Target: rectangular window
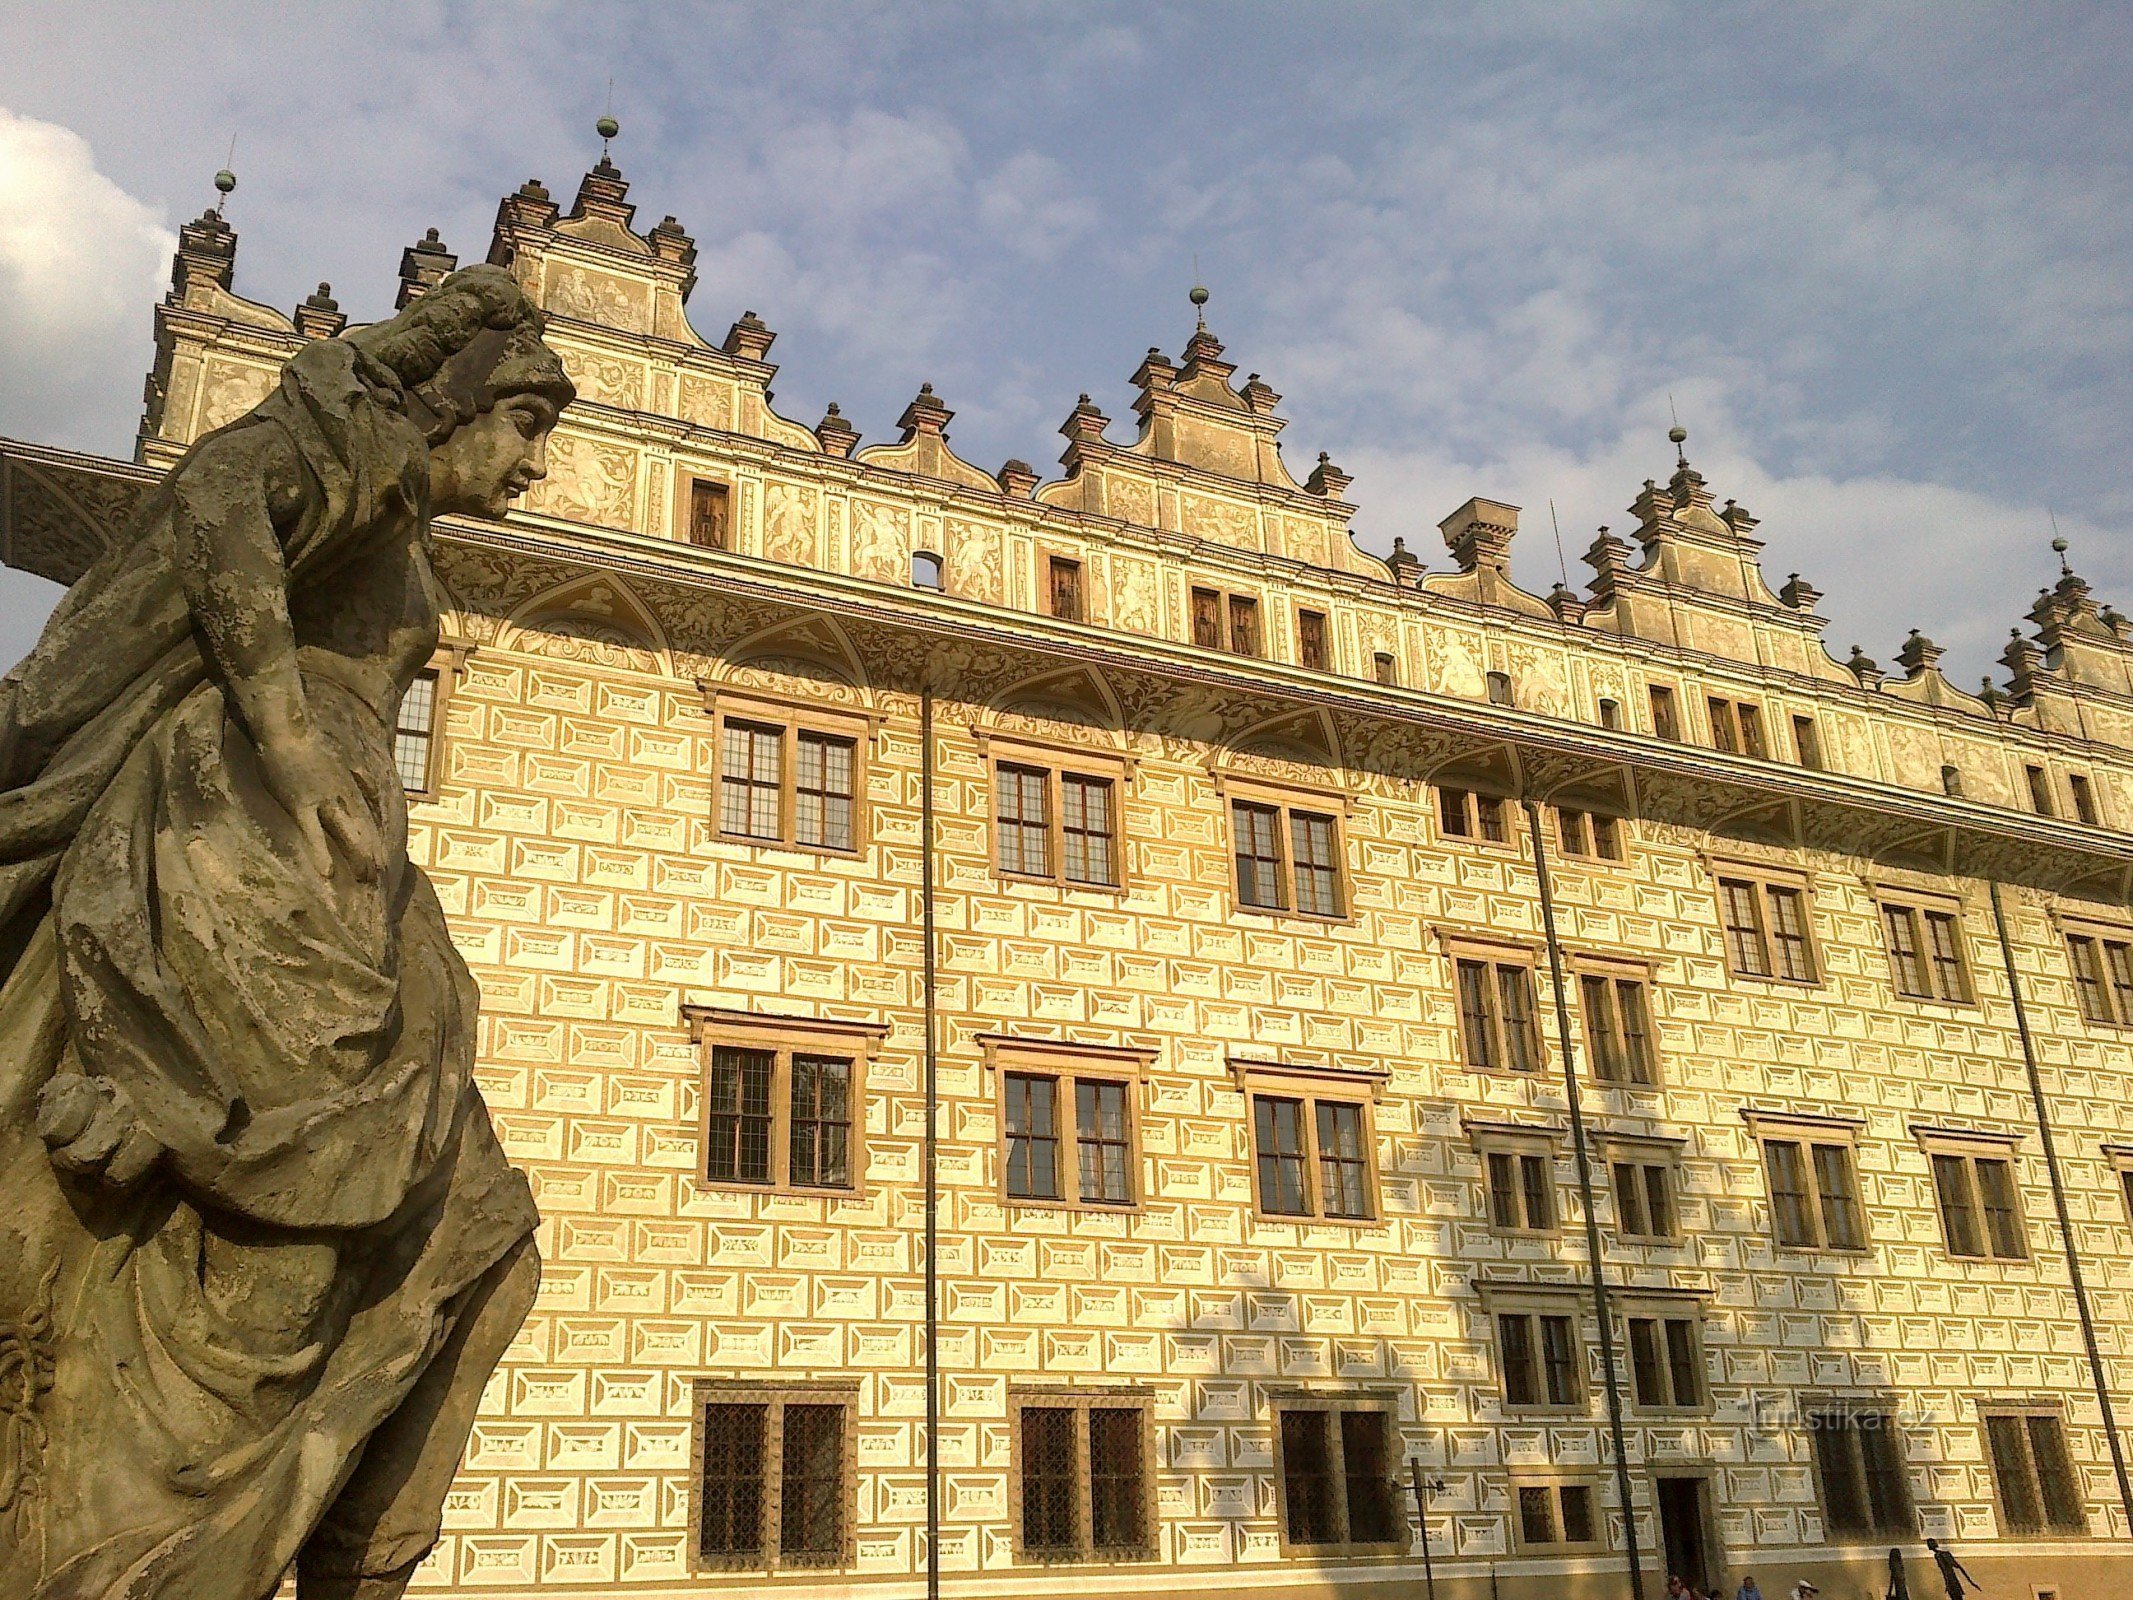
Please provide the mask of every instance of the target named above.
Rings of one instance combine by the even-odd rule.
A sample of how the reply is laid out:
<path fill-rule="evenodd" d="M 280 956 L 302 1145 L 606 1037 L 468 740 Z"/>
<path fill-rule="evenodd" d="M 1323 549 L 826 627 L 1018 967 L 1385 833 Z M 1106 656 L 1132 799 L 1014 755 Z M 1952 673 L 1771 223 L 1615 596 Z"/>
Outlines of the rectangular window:
<path fill-rule="evenodd" d="M 1321 672 L 1329 670 L 1329 653 L 1327 619 L 1324 613 L 1306 609 L 1298 609 L 1297 618 L 1299 664 L 1306 669 Z"/>
<path fill-rule="evenodd" d="M 1135 1203 L 1131 1083 L 1120 1079 L 1064 1073 L 1010 1071 L 1002 1074 L 1005 1194 L 1011 1199 L 1060 1203 L 1076 1200 L 1084 1206 L 1125 1207 Z"/>
<path fill-rule="evenodd" d="M 2085 825 L 2094 826 L 2099 824 L 2100 819 L 2091 782 L 2085 775 L 2076 773 L 2068 775 L 2068 784 L 2073 801 L 2076 818 Z"/>
<path fill-rule="evenodd" d="M 1797 982 L 1814 982 L 1817 976 L 1806 918 L 1804 890 L 1781 882 L 1720 876 L 1718 885 L 1727 959 L 1736 975 L 1779 978 Z"/>
<path fill-rule="evenodd" d="M 1236 893 L 1241 906 L 1330 918 L 1343 915 L 1342 875 L 1338 824 L 1335 816 L 1285 804 L 1237 799 L 1231 802 Z"/>
<path fill-rule="evenodd" d="M 1394 686 L 1398 683 L 1396 659 L 1390 652 L 1375 652 L 1372 659 L 1374 680 L 1379 684 L 1385 686 Z"/>
<path fill-rule="evenodd" d="M 1736 701 L 1714 696 L 1707 698 L 1707 709 L 1711 726 L 1714 747 L 1723 752 L 1741 754 L 1761 759 L 1768 755 L 1760 709 L 1752 703 Z"/>
<path fill-rule="evenodd" d="M 1486 687 L 1488 700 L 1494 704 L 1507 707 L 1515 705 L 1514 687 L 1510 675 L 1502 671 L 1491 671 L 1486 674 Z"/>
<path fill-rule="evenodd" d="M 1143 1558 L 1150 1554 L 1146 1406 L 1106 1396 L 1087 1400 L 1033 1402 L 1018 1406 L 1020 1501 L 1018 1552 L 1027 1559 L 1057 1562 Z"/>
<path fill-rule="evenodd" d="M 1222 595 L 1216 591 L 1195 586 L 1190 593 L 1190 605 L 1193 642 L 1198 648 L 1221 649 L 1223 637 Z"/>
<path fill-rule="evenodd" d="M 1573 1314 L 1509 1311 L 1496 1314 L 1504 1403 L 1510 1407 L 1574 1407 L 1582 1402 L 1581 1358 Z"/>
<path fill-rule="evenodd" d="M 712 1183 L 842 1189 L 852 1188 L 852 1059 L 776 1050 L 715 1046 L 706 1095 L 705 1178 Z"/>
<path fill-rule="evenodd" d="M 1795 745 L 1801 767 L 1820 771 L 1824 766 L 1816 721 L 1812 716 L 1795 714 L 1791 719 Z"/>
<path fill-rule="evenodd" d="M 1116 778 L 1003 760 L 994 765 L 997 868 L 1002 875 L 1093 887 L 1118 887 Z"/>
<path fill-rule="evenodd" d="M 439 669 L 426 669 L 417 673 L 402 695 L 396 719 L 393 747 L 395 765 L 407 794 L 428 794 L 434 783 L 433 751 L 440 682 Z"/>
<path fill-rule="evenodd" d="M 1501 797 L 1456 787 L 1440 787 L 1438 791 L 1440 827 L 1449 836 L 1477 839 L 1491 843 L 1507 843 L 1509 838 L 1504 802 Z"/>
<path fill-rule="evenodd" d="M 1806 1420 L 1812 1441 L 1827 1530 L 1837 1538 L 1905 1538 L 1916 1533 L 1916 1519 L 1896 1430 L 1897 1420 L 1891 1413 L 1836 1408 L 1808 1413 Z"/>
<path fill-rule="evenodd" d="M 1365 1104 L 1355 1100 L 1256 1092 L 1252 1094 L 1254 1149 L 1260 1213 L 1269 1217 L 1298 1218 L 1320 1217 L 1367 1221 L 1375 1216 L 1373 1167 L 1370 1149 L 1370 1127 Z"/>
<path fill-rule="evenodd" d="M 1238 655 L 1255 656 L 1261 655 L 1258 605 L 1256 601 L 1245 597 L 1232 595 L 1228 599 L 1229 613 L 1230 650 Z"/>
<path fill-rule="evenodd" d="M 2043 767 L 2036 765 L 2025 766 L 2025 776 L 2032 809 L 2036 814 L 2049 817 L 2056 814 L 2047 772 Z"/>
<path fill-rule="evenodd" d="M 724 838 L 760 843 L 788 843 L 807 848 L 847 852 L 856 848 L 857 740 L 845 734 L 791 724 L 784 725 L 726 717 L 720 726 L 720 765 L 717 809 L 719 832 Z"/>
<path fill-rule="evenodd" d="M 1986 1413 L 1986 1440 L 1999 1501 L 2003 1535 L 2014 1537 L 2049 1533 L 2084 1534 L 2088 1531 L 2086 1513 L 2068 1454 L 2061 1416 L 2054 1411 Z"/>
<path fill-rule="evenodd" d="M 2126 939 L 2083 933 L 2068 933 L 2067 942 L 2080 1011 L 2087 1020 L 2121 1026 L 2133 1025 L 2133 944 Z"/>
<path fill-rule="evenodd" d="M 1649 703 L 1654 736 L 1665 740 L 1679 742 L 1680 735 L 1675 696 L 1671 688 L 1653 683 L 1649 688 Z"/>
<path fill-rule="evenodd" d="M 1002 764 L 996 771 L 996 821 L 1001 872 L 1046 878 L 1051 875 L 1050 843 L 1051 819 L 1048 802 L 1049 774 L 1043 770 Z"/>
<path fill-rule="evenodd" d="M 1528 965 L 1461 957 L 1456 962 L 1462 1037 L 1467 1065 L 1477 1070 L 1532 1072 L 1542 1067 L 1542 1053 L 1537 1025 L 1533 971 Z"/>
<path fill-rule="evenodd" d="M 1615 1159 L 1611 1164 L 1619 1234 L 1626 1239 L 1668 1242 L 1679 1237 L 1675 1195 L 1675 1174 L 1673 1161 L 1648 1156 Z"/>
<path fill-rule="evenodd" d="M 1619 820 L 1611 814 L 1556 807 L 1558 837 L 1561 849 L 1566 856 L 1613 861 L 1622 860 L 1621 830 Z"/>
<path fill-rule="evenodd" d="M 730 491 L 727 485 L 695 478 L 690 487 L 688 533 L 689 542 L 697 547 L 722 550 L 731 549 L 730 522 Z"/>
<path fill-rule="evenodd" d="M 1646 984 L 1643 980 L 1588 973 L 1579 975 L 1579 987 L 1587 1044 L 1596 1077 L 1601 1081 L 1647 1087 L 1656 1084 L 1656 1062 Z"/>
<path fill-rule="evenodd" d="M 1221 649 L 1240 655 L 1259 656 L 1262 652 L 1258 602 L 1252 597 L 1196 586 L 1189 591 L 1193 642 L 1202 648 Z"/>
<path fill-rule="evenodd" d="M 1594 1486 L 1582 1483 L 1542 1484 L 1514 1483 L 1517 1508 L 1519 1549 L 1554 1554 L 1566 1548 L 1595 1545 L 1598 1537 Z"/>
<path fill-rule="evenodd" d="M 1533 1150 L 1514 1148 L 1485 1148 L 1482 1153 L 1487 1187 L 1488 1211 L 1492 1228 L 1500 1232 L 1523 1233 L 1554 1232 L 1557 1228 L 1551 1153 L 1545 1149 Z"/>
<path fill-rule="evenodd" d="M 1764 1141 L 1775 1233 L 1778 1244 L 1797 1248 L 1860 1249 L 1866 1244 L 1851 1145 L 1772 1137 Z"/>
<path fill-rule="evenodd" d="M 1946 1247 L 1952 1257 L 2019 1260 L 2027 1258 L 2026 1236 L 2019 1209 L 2011 1159 L 2003 1156 L 1961 1153 L 1951 1150 L 1929 1151 Z"/>
<path fill-rule="evenodd" d="M 1079 623 L 1087 620 L 1085 603 L 1082 562 L 1056 554 L 1047 557 L 1047 595 L 1050 614 L 1059 619 Z"/>
<path fill-rule="evenodd" d="M 1908 997 L 1967 1004 L 1973 999 L 1961 950 L 1958 921 L 1954 913 L 1904 904 L 1885 903 L 1881 910 L 1893 981 L 1898 993 Z"/>
<path fill-rule="evenodd" d="M 697 1501 L 697 1559 L 706 1567 L 816 1568 L 841 1565 L 850 1558 L 849 1402 L 840 1396 L 809 1391 L 751 1390 L 720 1384 L 700 1386 Z"/>
<path fill-rule="evenodd" d="M 1282 1406 L 1277 1409 L 1276 1433 L 1279 1444 L 1285 1543 L 1293 1549 L 1375 1549 L 1393 1545 L 1404 1551 L 1409 1536 L 1397 1477 L 1399 1462 L 1392 1415 L 1376 1406 Z"/>
<path fill-rule="evenodd" d="M 1612 731 L 1617 731 L 1622 727 L 1620 703 L 1615 699 L 1603 697 L 1598 702 L 1598 712 L 1600 724 L 1603 728 Z"/>
<path fill-rule="evenodd" d="M 1672 1316 L 1632 1316 L 1627 1319 L 1635 1400 L 1640 1406 L 1693 1410 L 1705 1404 L 1699 1331 L 1696 1318 Z"/>

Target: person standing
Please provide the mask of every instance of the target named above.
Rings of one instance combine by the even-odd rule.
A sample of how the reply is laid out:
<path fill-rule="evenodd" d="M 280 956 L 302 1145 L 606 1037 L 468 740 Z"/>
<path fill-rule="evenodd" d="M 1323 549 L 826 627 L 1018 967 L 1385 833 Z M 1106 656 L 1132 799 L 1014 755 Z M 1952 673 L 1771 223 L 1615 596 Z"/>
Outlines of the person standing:
<path fill-rule="evenodd" d="M 1737 1588 L 1735 1600 L 1765 1600 L 1752 1574 L 1746 1574 Z"/>
<path fill-rule="evenodd" d="M 1910 1596 L 1901 1548 L 1891 1547 L 1888 1553 L 1889 1578 L 1884 1600 L 1910 1600 Z"/>
<path fill-rule="evenodd" d="M 1964 1583 L 1981 1592 L 1982 1588 L 1950 1550 L 1940 1544 L 1937 1539 L 1928 1538 L 1925 1543 L 1935 1562 L 1944 1585 L 1948 1600 L 1964 1600 Z"/>

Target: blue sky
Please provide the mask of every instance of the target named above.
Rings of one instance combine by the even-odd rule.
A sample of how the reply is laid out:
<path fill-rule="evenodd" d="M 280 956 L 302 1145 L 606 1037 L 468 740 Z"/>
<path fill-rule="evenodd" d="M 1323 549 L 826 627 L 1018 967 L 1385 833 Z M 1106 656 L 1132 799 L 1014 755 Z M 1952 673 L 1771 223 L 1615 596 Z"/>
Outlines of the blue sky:
<path fill-rule="evenodd" d="M 0 433 L 125 453 L 176 223 L 200 210 L 234 133 L 240 292 L 288 308 L 324 278 L 358 319 L 388 311 L 399 250 L 433 225 L 466 261 L 481 257 L 498 195 L 536 174 L 565 200 L 598 149 L 590 127 L 613 87 L 622 165 L 646 225 L 672 211 L 700 241 L 694 321 L 713 340 L 747 307 L 778 331 L 780 409 L 811 423 L 831 398 L 875 441 L 925 380 L 955 409 L 954 444 L 979 465 L 1057 459 L 1057 426 L 1084 389 L 1130 432 L 1128 376 L 1147 346 L 1182 347 L 1195 259 L 1231 357 L 1285 394 L 1287 459 L 1302 469 L 1323 449 L 1354 475 L 1360 534 L 1380 550 L 1398 533 L 1433 567 L 1447 564 L 1434 524 L 1473 493 L 1525 507 L 1515 564 L 1536 589 L 1555 581 L 1552 498 L 1571 562 L 1649 476 L 1665 476 L 1670 395 L 1714 489 L 1760 515 L 1773 581 L 1796 569 L 1824 589 L 1838 656 L 1856 639 L 1886 664 L 1913 625 L 1950 646 L 1950 672 L 1973 684 L 2053 566 L 2048 506 L 2100 594 L 2133 608 L 2133 85 L 2133 12 L 2102 7 L 1747 5 L 865 5 L 0 6 L 13 68 L 0 88 Z M 22 578 L 0 586 L 0 654 L 26 648 L 53 591 Z"/>

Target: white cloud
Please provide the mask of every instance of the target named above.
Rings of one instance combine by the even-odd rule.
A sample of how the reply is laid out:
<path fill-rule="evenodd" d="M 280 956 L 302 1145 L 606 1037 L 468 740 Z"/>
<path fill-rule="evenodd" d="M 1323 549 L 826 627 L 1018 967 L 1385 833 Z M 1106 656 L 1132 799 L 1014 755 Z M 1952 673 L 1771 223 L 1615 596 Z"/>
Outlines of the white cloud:
<path fill-rule="evenodd" d="M 1068 171 L 1059 161 L 1027 149 L 1011 157 L 975 187 L 978 219 L 1002 245 L 1033 261 L 1048 262 L 1096 228 L 1101 214 L 1094 199 L 1076 191 Z"/>
<path fill-rule="evenodd" d="M 148 334 L 149 308 L 165 286 L 177 237 L 157 208 L 133 197 L 99 171 L 88 143 L 66 127 L 0 111 L 0 301 L 0 431 L 48 442 L 117 449 L 111 395 L 136 395 L 151 356 Z"/>

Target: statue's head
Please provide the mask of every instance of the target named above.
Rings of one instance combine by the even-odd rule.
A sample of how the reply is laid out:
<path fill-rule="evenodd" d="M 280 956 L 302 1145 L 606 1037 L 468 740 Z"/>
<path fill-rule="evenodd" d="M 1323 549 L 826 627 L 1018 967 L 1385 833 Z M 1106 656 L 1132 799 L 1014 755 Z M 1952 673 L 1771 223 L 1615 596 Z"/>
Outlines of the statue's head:
<path fill-rule="evenodd" d="M 353 331 L 347 337 L 396 376 L 405 390 L 405 411 L 430 443 L 431 510 L 500 517 L 511 499 L 546 474 L 547 437 L 576 391 L 556 354 L 543 342 L 541 313 L 505 269 L 485 264 L 453 273 L 389 321 Z"/>

